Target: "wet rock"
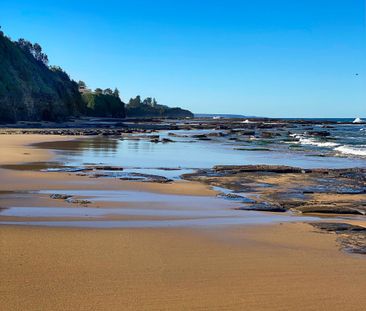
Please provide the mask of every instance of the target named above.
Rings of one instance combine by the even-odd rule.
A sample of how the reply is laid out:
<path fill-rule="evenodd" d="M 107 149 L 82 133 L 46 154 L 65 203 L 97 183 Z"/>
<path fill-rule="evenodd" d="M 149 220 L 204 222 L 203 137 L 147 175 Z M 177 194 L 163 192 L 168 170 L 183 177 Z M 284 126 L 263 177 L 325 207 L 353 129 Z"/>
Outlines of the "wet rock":
<path fill-rule="evenodd" d="M 103 173 L 96 173 L 94 174 L 87 175 L 90 177 L 88 178 L 97 178 L 106 177 L 110 177 L 110 175 Z"/>
<path fill-rule="evenodd" d="M 244 196 L 233 193 L 221 193 L 217 195 L 219 197 L 235 201 L 243 203 L 255 203 L 255 201 L 251 199 Z"/>
<path fill-rule="evenodd" d="M 173 140 L 166 138 L 164 138 L 160 141 L 163 143 L 168 143 L 175 142 Z"/>
<path fill-rule="evenodd" d="M 335 204 L 320 205 L 314 204 L 316 205 L 308 205 L 297 207 L 296 210 L 304 214 L 314 213 L 331 214 L 346 214 L 361 215 L 365 215 L 365 211 L 362 210 L 357 208 L 343 206 L 339 206 Z"/>
<path fill-rule="evenodd" d="M 278 136 L 277 134 L 279 133 L 271 132 L 262 132 L 261 134 L 261 138 L 275 138 L 273 137 Z"/>
<path fill-rule="evenodd" d="M 311 225 L 318 229 L 323 230 L 330 232 L 343 232 L 347 231 L 347 232 L 351 231 L 356 232 L 362 231 L 366 232 L 366 228 L 361 226 L 354 225 L 346 223 L 338 223 L 324 222 L 320 222 L 318 223 L 311 223 Z"/>
<path fill-rule="evenodd" d="M 366 255 L 366 228 L 361 226 L 353 225 L 345 223 L 330 223 L 325 222 L 321 223 L 309 223 L 314 227 L 319 230 L 324 231 L 329 233 L 333 233 L 337 235 L 337 242 L 340 243 L 342 249 L 347 252 Z"/>
<path fill-rule="evenodd" d="M 307 134 L 311 136 L 320 137 L 329 137 L 331 135 L 330 132 L 326 131 L 308 131 Z"/>
<path fill-rule="evenodd" d="M 226 136 L 226 134 L 222 132 L 211 132 L 213 133 L 208 133 L 207 136 L 210 137 L 222 137 Z"/>
<path fill-rule="evenodd" d="M 300 168 L 287 166 L 275 165 L 245 165 L 241 166 L 227 165 L 218 165 L 220 166 L 215 166 L 214 165 L 213 170 L 217 172 L 225 172 L 229 174 L 234 174 L 246 172 L 254 172 L 277 173 L 282 173 L 280 174 L 289 173 L 296 173 L 294 174 L 302 173 L 305 171 L 304 170 Z"/>
<path fill-rule="evenodd" d="M 238 134 L 245 136 L 254 136 L 255 135 L 255 131 L 242 131 Z"/>
<path fill-rule="evenodd" d="M 73 204 L 83 205 L 85 206 L 92 203 L 91 201 L 83 199 L 74 199 L 70 198 L 66 200 L 68 203 Z"/>
<path fill-rule="evenodd" d="M 271 151 L 271 149 L 267 148 L 234 148 L 234 150 L 245 151 Z"/>
<path fill-rule="evenodd" d="M 66 200 L 72 197 L 71 195 L 63 194 L 51 194 L 50 197 L 51 199 L 60 200 Z"/>
<path fill-rule="evenodd" d="M 150 174 L 136 173 L 132 172 L 134 173 L 129 173 L 129 176 L 119 178 L 120 180 L 133 181 L 149 182 L 158 183 L 168 183 L 173 181 L 163 176 L 156 175 Z"/>
<path fill-rule="evenodd" d="M 280 205 L 275 203 L 263 202 L 259 202 L 261 203 L 257 203 L 250 205 L 246 205 L 242 207 L 237 208 L 237 210 L 254 211 L 276 212 L 280 212 L 282 213 L 288 211 Z"/>
<path fill-rule="evenodd" d="M 195 138 L 199 140 L 210 140 L 212 139 L 206 136 L 208 135 L 204 134 L 199 134 L 195 135 L 192 135 L 192 138 Z"/>
<path fill-rule="evenodd" d="M 123 171 L 123 167 L 113 166 L 94 166 L 96 167 L 92 167 L 96 170 L 112 171 Z"/>

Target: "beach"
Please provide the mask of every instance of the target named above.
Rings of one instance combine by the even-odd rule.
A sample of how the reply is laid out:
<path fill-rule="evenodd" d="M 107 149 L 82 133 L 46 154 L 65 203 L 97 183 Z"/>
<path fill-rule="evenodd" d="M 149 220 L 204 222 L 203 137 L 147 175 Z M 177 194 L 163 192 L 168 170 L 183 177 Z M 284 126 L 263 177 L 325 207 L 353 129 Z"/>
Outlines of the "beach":
<path fill-rule="evenodd" d="M 343 310 L 363 310 L 366 300 L 364 293 L 366 288 L 366 268 L 364 255 L 351 254 L 341 250 L 336 234 L 322 233 L 303 221 L 224 226 L 188 226 L 121 228 L 106 228 L 50 226 L 27 226 L 27 217 L 17 217 L 18 225 L 0 225 L 1 258 L 0 263 L 1 290 L 0 306 L 2 310 Z M 66 172 L 44 172 L 37 170 L 0 168 L 0 192 L 5 195 L 9 192 L 16 193 L 46 189 L 52 191 L 86 190 L 91 191 L 136 191 L 181 196 L 184 203 L 184 197 L 193 196 L 208 199 L 218 193 L 205 184 L 191 181 L 176 181 L 166 184 L 123 181 L 118 179 L 90 178 Z M 71 140 L 76 137 L 38 135 L 0 135 L 1 148 L 0 165 L 16 165 L 20 163 L 51 162 L 56 155 L 53 151 L 28 146 L 35 143 Z M 29 206 L 66 207 L 66 202 L 53 200 L 48 195 L 32 197 L 16 196 L 0 200 L 0 207 L 19 206 L 26 200 Z M 143 215 L 121 216 L 119 220 L 135 220 L 152 221 L 152 216 Z M 101 201 L 97 208 L 117 208 L 118 203 Z M 136 208 L 149 205 L 149 201 L 136 202 Z M 100 221 L 115 219 L 116 215 L 104 215 Z M 364 226 L 364 220 L 347 222 Z M 70 223 L 78 218 L 65 218 Z M 177 220 L 177 216 L 172 216 L 168 221 Z M 182 206 L 178 205 L 174 208 L 179 211 Z M 160 219 L 166 220 L 168 216 L 164 215 Z M 54 221 L 56 217 L 50 217 L 50 222 Z"/>

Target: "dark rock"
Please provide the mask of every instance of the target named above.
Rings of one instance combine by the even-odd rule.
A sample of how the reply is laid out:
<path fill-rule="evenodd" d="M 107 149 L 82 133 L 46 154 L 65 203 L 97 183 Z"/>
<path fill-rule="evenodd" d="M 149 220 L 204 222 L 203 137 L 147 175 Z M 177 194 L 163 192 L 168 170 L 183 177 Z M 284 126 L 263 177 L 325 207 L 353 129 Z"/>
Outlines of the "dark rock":
<path fill-rule="evenodd" d="M 312 136 L 321 137 L 327 137 L 331 135 L 330 132 L 326 131 L 308 131 L 307 134 Z"/>
<path fill-rule="evenodd" d="M 341 245 L 342 249 L 347 252 L 366 255 L 366 229 L 365 227 L 353 225 L 345 223 L 327 223 L 311 223 L 312 226 L 318 229 L 329 233 L 333 233 L 337 234 L 337 240 Z"/>
<path fill-rule="evenodd" d="M 218 165 L 220 166 L 215 166 L 214 165 L 213 170 L 217 172 L 226 172 L 230 174 L 234 174 L 246 172 L 255 172 L 276 173 L 282 173 L 280 174 L 289 173 L 301 173 L 304 171 L 300 168 L 287 166 L 273 165 L 245 165 L 241 166 L 227 165 Z"/>
<path fill-rule="evenodd" d="M 335 232 L 354 231 L 362 231 L 366 232 L 366 228 L 361 226 L 353 225 L 346 223 L 336 223 L 324 222 L 321 222 L 317 223 L 311 223 L 311 225 L 321 230 L 323 230 L 331 232 Z"/>
<path fill-rule="evenodd" d="M 276 133 L 274 132 L 262 132 L 261 135 L 262 138 L 272 138 L 276 136 Z"/>
<path fill-rule="evenodd" d="M 286 212 L 287 210 L 280 205 L 279 204 L 264 202 L 259 202 L 261 203 L 256 203 L 248 206 L 248 205 L 241 207 L 237 208 L 237 210 L 254 211 L 276 212 Z"/>
<path fill-rule="evenodd" d="M 83 205 L 85 206 L 92 203 L 91 201 L 82 199 L 74 199 L 70 198 L 66 200 L 68 203 L 75 204 Z"/>
<path fill-rule="evenodd" d="M 111 166 L 95 166 L 94 169 L 97 170 L 112 171 L 123 171 L 123 167 Z"/>
<path fill-rule="evenodd" d="M 144 182 L 163 183 L 168 183 L 173 181 L 163 176 L 156 175 L 150 174 L 137 173 L 133 172 L 134 173 L 130 173 L 129 176 L 125 177 L 121 177 L 120 180 L 132 180 Z"/>
<path fill-rule="evenodd" d="M 336 205 L 322 205 L 321 203 L 318 205 L 305 205 L 297 208 L 296 210 L 299 211 L 304 214 L 310 213 L 339 214 L 346 214 L 361 215 L 365 215 L 365 211 L 356 208 L 340 206 Z"/>
<path fill-rule="evenodd" d="M 72 197 L 71 195 L 61 194 L 51 194 L 50 197 L 51 199 L 62 200 L 66 200 Z"/>
<path fill-rule="evenodd" d="M 160 141 L 163 143 L 167 143 L 174 142 L 173 140 L 166 138 L 164 138 Z"/>

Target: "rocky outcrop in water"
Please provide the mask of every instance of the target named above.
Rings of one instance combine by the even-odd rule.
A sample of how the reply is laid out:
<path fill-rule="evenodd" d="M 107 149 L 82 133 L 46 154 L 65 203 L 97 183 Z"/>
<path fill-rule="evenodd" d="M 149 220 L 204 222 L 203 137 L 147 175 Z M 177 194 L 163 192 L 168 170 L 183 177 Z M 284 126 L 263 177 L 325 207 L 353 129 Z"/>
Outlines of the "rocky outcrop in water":
<path fill-rule="evenodd" d="M 237 193 L 244 194 L 251 199 L 251 202 L 242 201 L 243 205 L 237 208 L 241 210 L 274 211 L 279 212 L 290 211 L 306 214 L 347 214 L 366 215 L 366 184 L 365 180 L 366 170 L 362 168 L 340 169 L 307 169 L 285 166 L 259 165 L 246 165 L 244 166 L 216 166 L 211 169 L 199 170 L 194 173 L 182 175 L 184 179 L 202 182 L 214 186 L 231 190 L 233 196 Z"/>

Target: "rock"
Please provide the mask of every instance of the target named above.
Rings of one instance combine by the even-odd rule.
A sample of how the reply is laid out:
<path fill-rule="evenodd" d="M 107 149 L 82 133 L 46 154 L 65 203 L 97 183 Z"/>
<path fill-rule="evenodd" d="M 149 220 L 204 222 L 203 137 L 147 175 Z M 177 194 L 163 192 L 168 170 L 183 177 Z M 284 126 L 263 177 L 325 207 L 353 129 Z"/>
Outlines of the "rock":
<path fill-rule="evenodd" d="M 249 198 L 239 195 L 238 195 L 234 193 L 230 193 L 224 194 L 226 193 L 222 193 L 218 194 L 218 198 L 219 197 L 235 201 L 238 201 L 242 203 L 255 203 L 255 201 Z"/>
<path fill-rule="evenodd" d="M 207 136 L 212 137 L 222 137 L 227 135 L 222 132 L 211 132 L 213 133 L 208 133 Z"/>
<path fill-rule="evenodd" d="M 276 136 L 277 135 L 273 132 L 262 132 L 261 134 L 261 138 L 272 138 Z"/>
<path fill-rule="evenodd" d="M 329 137 L 331 135 L 330 132 L 326 131 L 308 131 L 307 134 L 311 136 L 322 137 Z"/>
<path fill-rule="evenodd" d="M 125 180 L 138 181 L 144 182 L 163 183 L 168 183 L 173 181 L 163 176 L 155 175 L 151 174 L 135 173 L 133 172 L 128 175 L 130 176 L 118 178 L 121 180 Z"/>
<path fill-rule="evenodd" d="M 296 210 L 304 214 L 312 213 L 333 214 L 346 214 L 361 215 L 365 215 L 365 211 L 358 209 L 350 207 L 339 206 L 335 205 L 324 205 L 318 204 L 320 205 L 307 205 L 299 207 L 296 208 Z"/>
<path fill-rule="evenodd" d="M 163 143 L 167 143 L 174 142 L 173 140 L 166 138 L 164 138 L 160 141 Z"/>
<path fill-rule="evenodd" d="M 319 223 L 311 223 L 309 224 L 318 229 L 326 232 L 333 233 L 337 234 L 337 240 L 341 245 L 342 249 L 347 252 L 366 255 L 366 229 L 365 227 L 353 225 L 345 223 L 333 223 L 321 222 Z"/>
<path fill-rule="evenodd" d="M 247 136 L 254 136 L 255 135 L 255 131 L 242 131 L 241 130 L 240 135 Z"/>
<path fill-rule="evenodd" d="M 303 173 L 303 170 L 300 168 L 287 166 L 275 165 L 245 165 L 241 166 L 229 165 L 219 165 L 213 167 L 213 170 L 217 172 L 225 172 L 230 174 L 234 174 L 246 172 L 254 172 L 277 173 L 282 173 L 280 174 L 289 173 L 293 173 L 297 174 L 299 173 Z"/>
<path fill-rule="evenodd" d="M 234 150 L 245 151 L 271 151 L 271 149 L 267 148 L 234 148 Z"/>
<path fill-rule="evenodd" d="M 70 198 L 66 200 L 67 202 L 72 204 L 87 205 L 92 203 L 91 201 L 82 199 L 74 199 Z"/>
<path fill-rule="evenodd" d="M 280 205 L 279 204 L 264 202 L 259 202 L 261 203 L 256 203 L 251 205 L 237 208 L 237 210 L 254 211 L 276 212 L 286 212 L 287 210 Z"/>
<path fill-rule="evenodd" d="M 123 171 L 123 167 L 113 166 L 94 166 L 96 167 L 92 167 L 96 170 L 112 171 Z"/>
<path fill-rule="evenodd" d="M 109 176 L 108 174 L 100 173 L 95 173 L 97 174 L 92 174 L 88 175 L 90 179 L 91 178 L 96 178 L 105 177 L 109 177 Z"/>
<path fill-rule="evenodd" d="M 51 194 L 50 197 L 51 199 L 62 200 L 66 200 L 72 197 L 71 195 L 63 194 Z"/>
<path fill-rule="evenodd" d="M 323 230 L 331 232 L 336 232 L 355 231 L 362 231 L 366 232 L 366 228 L 361 226 L 353 225 L 346 223 L 336 223 L 324 222 L 321 222 L 317 223 L 311 223 L 311 225 L 321 230 Z"/>

